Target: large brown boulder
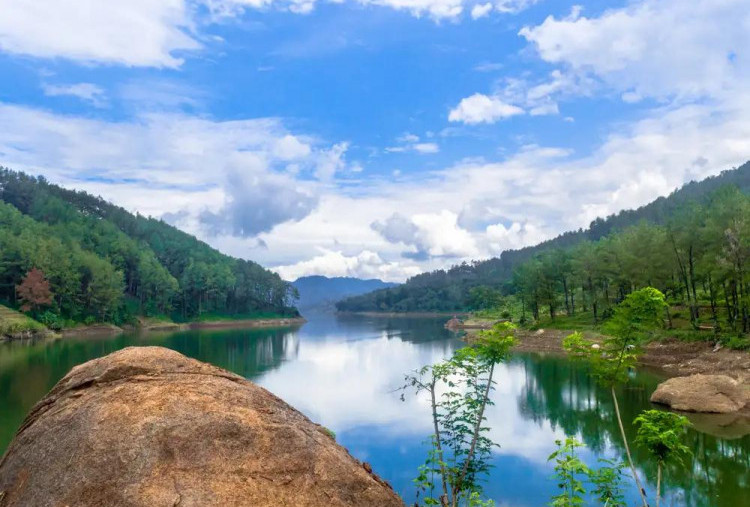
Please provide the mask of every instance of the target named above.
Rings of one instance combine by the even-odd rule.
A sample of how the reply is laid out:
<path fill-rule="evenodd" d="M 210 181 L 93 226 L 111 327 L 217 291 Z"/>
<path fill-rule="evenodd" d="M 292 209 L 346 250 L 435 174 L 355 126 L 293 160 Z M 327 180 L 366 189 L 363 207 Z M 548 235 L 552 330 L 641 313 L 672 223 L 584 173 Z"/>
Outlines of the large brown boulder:
<path fill-rule="evenodd" d="M 723 375 L 712 375 L 696 374 L 688 376 L 671 378 L 660 384 L 650 398 L 652 402 L 666 405 L 676 410 L 695 412 L 718 413 L 728 413 L 737 411 L 743 408 L 748 400 L 747 388 L 730 377 Z"/>
<path fill-rule="evenodd" d="M 403 506 L 402 502 L 389 486 L 372 473 L 369 465 L 358 462 L 325 431 L 279 398 L 239 376 L 160 347 L 132 347 L 74 367 L 30 413 L 0 463 L 0 506 L 259 506 Z"/>

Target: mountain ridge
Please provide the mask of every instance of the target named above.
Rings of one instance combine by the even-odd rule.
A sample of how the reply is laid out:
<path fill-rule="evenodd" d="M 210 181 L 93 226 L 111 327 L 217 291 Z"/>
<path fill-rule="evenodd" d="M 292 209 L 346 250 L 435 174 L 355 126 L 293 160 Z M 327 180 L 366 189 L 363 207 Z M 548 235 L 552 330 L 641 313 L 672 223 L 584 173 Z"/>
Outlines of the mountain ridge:
<path fill-rule="evenodd" d="M 662 225 L 679 209 L 689 203 L 705 204 L 721 187 L 734 186 L 740 189 L 743 193 L 750 194 L 750 161 L 738 167 L 723 171 L 717 175 L 698 181 L 690 181 L 666 196 L 662 196 L 639 208 L 623 210 L 607 217 L 594 219 L 587 228 L 564 232 L 556 237 L 532 246 L 502 252 L 498 257 L 480 261 L 458 264 L 446 269 L 441 269 L 413 276 L 397 288 L 383 289 L 340 301 L 337 305 L 338 311 L 424 311 L 427 298 L 434 301 L 435 293 L 443 294 L 436 296 L 445 300 L 462 301 L 461 307 L 444 308 L 445 312 L 468 310 L 469 290 L 481 284 L 500 288 L 510 280 L 516 268 L 536 255 L 559 248 L 569 248 L 587 241 L 597 241 L 614 232 L 622 230 L 641 221 Z"/>

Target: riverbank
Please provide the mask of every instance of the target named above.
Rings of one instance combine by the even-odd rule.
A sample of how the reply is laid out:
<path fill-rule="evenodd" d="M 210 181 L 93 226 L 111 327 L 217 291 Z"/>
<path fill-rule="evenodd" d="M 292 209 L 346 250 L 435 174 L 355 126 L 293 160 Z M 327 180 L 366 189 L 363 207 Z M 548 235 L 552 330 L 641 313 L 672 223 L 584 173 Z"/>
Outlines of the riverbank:
<path fill-rule="evenodd" d="M 37 339 L 55 336 L 55 333 L 42 324 L 32 319 L 21 313 L 0 304 L 0 342 L 4 341 L 19 340 Z"/>
<path fill-rule="evenodd" d="M 54 338 L 66 338 L 75 336 L 94 337 L 110 337 L 125 333 L 160 332 L 174 332 L 188 330 L 214 329 L 271 328 L 280 328 L 300 326 L 307 322 L 303 317 L 290 318 L 275 318 L 199 321 L 184 323 L 176 323 L 168 321 L 151 321 L 144 319 L 136 325 L 123 325 L 122 327 L 107 323 L 99 323 L 87 325 L 82 324 L 55 332 L 17 312 L 13 312 L 26 320 L 24 322 L 19 316 L 11 327 L 8 320 L 2 321 L 3 326 L 0 326 L 0 342 Z M 21 326 L 15 322 L 22 322 Z"/>
<path fill-rule="evenodd" d="M 710 374 L 722 374 L 730 376 L 746 385 L 750 385 L 750 353 L 726 348 L 717 348 L 707 342 L 688 342 L 672 338 L 651 342 L 644 347 L 644 352 L 639 362 L 642 366 L 660 371 L 669 376 L 683 376 L 697 373 Z M 563 338 L 574 331 L 540 329 L 535 331 L 517 330 L 518 343 L 515 350 L 521 352 L 543 352 L 559 354 L 565 354 L 562 344 Z M 596 341 L 601 335 L 591 332 L 583 332 L 587 337 Z"/>

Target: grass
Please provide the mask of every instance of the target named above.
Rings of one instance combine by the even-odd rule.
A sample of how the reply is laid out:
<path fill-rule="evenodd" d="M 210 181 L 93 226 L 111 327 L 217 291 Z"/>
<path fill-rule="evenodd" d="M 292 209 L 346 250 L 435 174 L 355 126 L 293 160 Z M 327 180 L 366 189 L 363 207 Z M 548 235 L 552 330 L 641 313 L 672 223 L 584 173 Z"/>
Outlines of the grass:
<path fill-rule="evenodd" d="M 47 328 L 42 324 L 32 319 L 21 313 L 4 306 L 0 305 L 0 336 L 5 335 L 11 335 L 28 331 L 45 331 Z"/>

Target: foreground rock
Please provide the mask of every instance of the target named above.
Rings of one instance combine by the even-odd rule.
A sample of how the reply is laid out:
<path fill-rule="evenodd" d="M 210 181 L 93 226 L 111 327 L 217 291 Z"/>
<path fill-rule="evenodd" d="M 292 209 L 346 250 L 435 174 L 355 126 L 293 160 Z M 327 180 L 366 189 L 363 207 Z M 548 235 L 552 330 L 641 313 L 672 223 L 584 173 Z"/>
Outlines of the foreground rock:
<path fill-rule="evenodd" d="M 748 400 L 747 388 L 732 378 L 724 375 L 710 375 L 696 374 L 688 376 L 671 378 L 660 384 L 650 398 L 652 402 L 666 405 L 676 410 L 693 412 L 716 413 L 728 413 L 735 412 L 744 408 Z"/>
<path fill-rule="evenodd" d="M 404 505 L 390 487 L 341 447 L 320 427 L 272 394 L 234 374 L 160 347 L 127 348 L 76 367 L 31 411 L 0 463 L 0 506 L 280 506 L 397 506 Z"/>

